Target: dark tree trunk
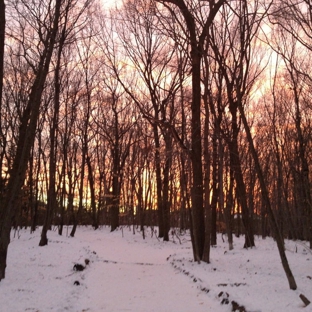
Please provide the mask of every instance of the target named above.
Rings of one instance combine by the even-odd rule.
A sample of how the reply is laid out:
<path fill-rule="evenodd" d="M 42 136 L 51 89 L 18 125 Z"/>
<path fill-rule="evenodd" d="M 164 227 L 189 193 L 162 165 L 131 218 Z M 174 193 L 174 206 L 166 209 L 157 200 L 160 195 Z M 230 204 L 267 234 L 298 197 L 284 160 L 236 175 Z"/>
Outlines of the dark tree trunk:
<path fill-rule="evenodd" d="M 187 204 L 187 175 L 185 171 L 185 158 L 182 152 L 180 156 L 180 161 L 181 165 L 180 172 L 180 191 L 181 197 L 180 201 L 181 205 L 180 210 L 180 222 L 179 227 L 180 225 L 180 231 L 183 231 L 187 229 L 187 214 L 186 210 Z"/>
<path fill-rule="evenodd" d="M 39 151 L 37 168 L 36 176 L 36 180 L 34 194 L 34 203 L 32 207 L 31 218 L 31 232 L 34 232 L 36 229 L 38 222 L 38 208 L 39 204 L 38 200 L 39 196 L 39 182 L 38 184 L 40 172 L 40 170 L 41 154 Z M 41 142 L 40 137 L 39 135 L 39 139 L 38 146 L 39 144 L 39 149 L 40 151 L 41 146 Z"/>
<path fill-rule="evenodd" d="M 217 221 L 217 206 L 219 194 L 219 190 L 218 171 L 218 160 L 217 162 L 218 155 L 218 151 L 217 153 L 218 148 L 217 127 L 216 121 L 215 123 L 215 127 L 213 130 L 213 134 L 212 143 L 213 147 L 212 158 L 212 188 L 211 209 L 211 245 L 213 246 L 217 245 L 217 225 L 216 227 Z"/>
<path fill-rule="evenodd" d="M 0 0 L 0 117 L 3 117 L 1 116 L 2 106 L 2 96 L 3 86 L 4 66 L 4 53 L 5 33 L 6 16 L 5 11 L 5 5 L 4 0 Z M 2 141 L 2 121 L 1 123 L 2 118 L 0 118 L 0 132 L 1 136 L 0 137 Z"/>
<path fill-rule="evenodd" d="M 230 167 L 229 178 L 229 187 L 226 199 L 226 206 L 224 214 L 225 218 L 226 228 L 227 234 L 228 236 L 229 250 L 232 250 L 234 248 L 233 243 L 233 226 L 232 221 L 233 217 L 232 216 L 232 212 L 234 204 L 233 194 L 234 188 L 234 176 L 233 171 Z"/>
<path fill-rule="evenodd" d="M 92 216 L 92 220 L 93 224 L 92 225 L 95 230 L 99 228 L 98 222 L 96 206 L 95 189 L 95 184 L 94 180 L 92 167 L 91 162 L 91 160 L 89 156 L 87 156 L 86 160 L 88 168 L 88 176 L 90 189 L 91 201 Z"/>
<path fill-rule="evenodd" d="M 119 206 L 118 201 L 119 201 L 118 197 L 116 197 L 113 193 L 112 195 L 110 209 L 110 219 L 111 231 L 115 231 L 119 226 L 119 215 L 118 217 L 119 211 Z"/>
<path fill-rule="evenodd" d="M 51 225 L 52 221 L 52 216 L 56 209 L 57 202 L 56 193 L 56 166 L 57 144 L 57 137 L 59 117 L 60 104 L 61 84 L 60 78 L 61 62 L 61 57 L 66 37 L 66 24 L 62 28 L 61 37 L 59 43 L 56 63 L 54 77 L 54 110 L 51 128 L 50 131 L 50 147 L 49 170 L 49 185 L 47 203 L 47 207 L 45 219 L 42 230 L 39 246 L 44 246 L 48 244 L 47 233 Z"/>
<path fill-rule="evenodd" d="M 255 166 L 256 171 L 259 179 L 262 196 L 271 222 L 271 225 L 274 236 L 275 237 L 281 260 L 282 264 L 288 280 L 290 289 L 294 290 L 298 289 L 296 283 L 288 262 L 285 251 L 283 238 L 282 237 L 270 203 L 269 195 L 267 189 L 263 175 L 257 152 L 255 148 L 250 130 L 245 114 L 241 101 L 238 107 L 244 126 L 250 150 L 254 160 Z"/>
<path fill-rule="evenodd" d="M 82 156 L 82 161 L 80 178 L 79 193 L 79 200 L 78 209 L 77 213 L 74 212 L 74 208 L 73 211 L 73 216 L 72 214 L 73 220 L 73 226 L 70 235 L 72 237 L 74 237 L 75 234 L 77 229 L 78 223 L 80 221 L 80 217 L 83 209 L 83 193 L 84 185 L 83 185 L 85 173 L 85 160 L 87 152 L 87 146 L 85 146 L 83 147 Z M 86 145 L 86 137 L 85 140 L 83 144 Z"/>
<path fill-rule="evenodd" d="M 163 237 L 164 241 L 169 241 L 170 219 L 170 211 L 169 190 L 169 178 L 170 170 L 172 162 L 172 138 L 170 134 L 167 130 L 163 130 L 165 131 L 164 136 L 166 152 L 166 156 L 165 165 L 163 172 L 164 172 L 163 185 L 163 196 L 162 200 L 163 208 L 163 217 L 164 235 Z"/>
<path fill-rule="evenodd" d="M 212 222 L 210 200 L 210 163 L 209 140 L 209 119 L 210 113 L 209 115 L 208 94 L 209 90 L 208 89 L 208 79 L 205 79 L 205 85 L 206 87 L 204 93 L 205 120 L 204 127 L 204 136 L 203 140 L 204 152 L 204 194 L 205 202 L 204 200 L 205 223 L 205 243 L 203 257 L 203 261 L 209 263 L 210 261 L 211 234 L 212 230 Z M 205 57 L 205 63 L 207 60 Z"/>
<path fill-rule="evenodd" d="M 145 239 L 145 221 L 146 223 L 145 216 L 145 210 L 143 206 L 143 189 L 142 180 L 143 179 L 139 178 L 139 184 L 137 193 L 138 197 L 138 204 L 139 220 L 140 230 L 142 234 L 143 239 Z"/>
<path fill-rule="evenodd" d="M 33 232 L 32 223 L 34 212 L 34 208 L 35 204 L 34 199 L 34 166 L 33 151 L 33 147 L 30 154 L 29 165 L 29 195 L 30 213 L 30 228 L 31 233 Z"/>
<path fill-rule="evenodd" d="M 60 199 L 60 215 L 59 220 L 58 231 L 59 235 L 62 235 L 63 231 L 64 223 L 65 205 L 66 187 L 66 166 L 67 152 L 67 148 L 63 146 L 63 155 L 64 155 L 62 168 L 61 175 L 60 179 L 62 179 L 62 189 Z"/>
<path fill-rule="evenodd" d="M 121 185 L 120 178 L 120 155 L 121 153 L 120 148 L 118 122 L 118 116 L 116 110 L 114 110 L 115 122 L 114 144 L 112 152 L 113 158 L 113 165 L 112 192 L 112 205 L 110 209 L 111 225 L 111 231 L 112 231 L 116 230 L 119 226 L 119 213 L 120 193 L 120 189 Z"/>
<path fill-rule="evenodd" d="M 141 231 L 144 227 L 145 225 L 144 221 L 145 223 L 144 217 L 140 214 L 143 214 L 144 213 L 142 207 L 143 209 L 143 189 L 141 175 L 139 174 L 138 173 L 137 180 L 138 185 L 137 190 L 135 186 L 136 182 L 135 179 L 132 180 L 133 190 L 135 190 L 137 197 L 137 217 L 139 217 L 139 220 L 136 221 L 136 224 L 139 224 Z"/>
<path fill-rule="evenodd" d="M 57 201 L 56 196 L 56 157 L 57 147 L 56 147 L 58 122 L 59 110 L 60 105 L 59 98 L 60 94 L 59 75 L 59 71 L 60 70 L 56 69 L 55 74 L 55 88 L 54 113 L 51 127 L 50 132 L 50 142 L 51 148 L 50 146 L 49 165 L 49 185 L 47 202 L 47 206 L 45 218 L 41 234 L 41 238 L 38 246 L 44 246 L 48 244 L 47 233 L 51 225 L 53 212 L 56 210 L 56 205 Z"/>
<path fill-rule="evenodd" d="M 4 54 L 5 32 L 5 22 L 6 24 L 5 15 L 5 5 L 4 0 L 0 0 L 0 149 L 1 153 L 0 160 L 0 218 L 2 215 L 2 209 L 4 209 L 3 205 L 3 201 L 5 182 L 2 177 L 2 166 L 5 148 L 5 139 L 2 132 L 2 114 L 1 116 L 2 108 L 2 99 L 3 87 L 4 65 Z"/>
<path fill-rule="evenodd" d="M 116 143 L 113 153 L 114 153 L 113 160 L 114 163 L 113 168 L 113 173 L 112 194 L 112 204 L 110 213 L 111 219 L 111 231 L 112 231 L 116 230 L 119 226 L 119 217 L 120 195 L 121 184 L 120 169 L 120 164 L 119 143 L 117 140 Z"/>
<path fill-rule="evenodd" d="M 192 149 L 191 153 L 192 171 L 192 178 L 193 182 L 191 195 L 192 201 L 192 214 L 195 249 L 195 260 L 198 261 L 202 260 L 205 242 L 205 231 L 203 199 L 203 173 L 202 166 L 201 123 L 201 90 L 200 86 L 201 80 L 200 66 L 201 58 L 201 53 L 198 48 L 193 46 L 191 51 L 192 65 L 192 99 L 191 138 L 191 145 Z"/>
<path fill-rule="evenodd" d="M 163 206 L 162 191 L 162 186 L 161 169 L 160 148 L 160 142 L 159 137 L 158 128 L 156 124 L 152 124 L 154 137 L 155 145 L 155 160 L 156 182 L 157 201 L 158 217 L 158 223 L 159 231 L 158 235 L 160 238 L 164 238 L 165 234 L 164 225 L 164 218 L 163 220 L 164 214 Z M 158 118 L 157 114 L 155 118 L 157 118 L 158 120 Z"/>
<path fill-rule="evenodd" d="M 244 248 L 247 248 L 255 246 L 254 239 L 252 220 L 248 206 L 247 201 L 246 187 L 244 181 L 240 158 L 239 157 L 238 140 L 238 136 L 239 128 L 237 122 L 237 102 L 230 102 L 230 109 L 232 117 L 232 137 L 229 141 L 230 163 L 231 167 L 233 171 L 237 189 L 237 194 L 238 200 L 242 210 L 242 219 L 245 230 L 245 241 Z"/>

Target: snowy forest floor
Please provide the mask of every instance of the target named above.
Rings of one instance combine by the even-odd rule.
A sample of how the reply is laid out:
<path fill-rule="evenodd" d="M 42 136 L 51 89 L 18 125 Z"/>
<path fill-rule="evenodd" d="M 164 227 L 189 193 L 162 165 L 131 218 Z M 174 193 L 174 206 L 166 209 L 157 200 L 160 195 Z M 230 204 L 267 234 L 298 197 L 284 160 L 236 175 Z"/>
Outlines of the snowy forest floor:
<path fill-rule="evenodd" d="M 40 229 L 31 234 L 25 230 L 13 233 L 8 256 L 8 265 L 5 279 L 0 282 L 0 312 L 47 312 L 51 311 L 64 312 L 117 312 L 121 311 L 146 312 L 205 312 L 226 312 L 233 311 L 233 302 L 238 304 L 235 311 L 266 312 L 281 312 L 312 311 L 312 303 L 305 307 L 298 295 L 303 294 L 312 302 L 312 253 L 306 242 L 286 241 L 287 256 L 298 286 L 297 291 L 290 291 L 281 263 L 275 242 L 271 238 L 263 239 L 256 237 L 256 247 L 251 249 L 243 249 L 244 237 L 234 238 L 234 250 L 229 251 L 227 242 L 218 237 L 218 246 L 211 248 L 211 263 L 193 263 L 190 235 L 172 236 L 170 242 L 161 241 L 147 229 L 145 241 L 139 232 L 133 233 L 132 228 L 124 228 L 111 233 L 108 227 L 103 227 L 95 231 L 90 227 L 79 227 L 74 238 L 68 237 L 69 229 L 65 228 L 64 236 L 59 236 L 56 231 L 48 232 L 49 246 L 39 247 Z M 86 268 L 82 271 L 73 270 L 75 264 L 82 264 Z M 85 266 L 86 259 L 91 262 Z"/>

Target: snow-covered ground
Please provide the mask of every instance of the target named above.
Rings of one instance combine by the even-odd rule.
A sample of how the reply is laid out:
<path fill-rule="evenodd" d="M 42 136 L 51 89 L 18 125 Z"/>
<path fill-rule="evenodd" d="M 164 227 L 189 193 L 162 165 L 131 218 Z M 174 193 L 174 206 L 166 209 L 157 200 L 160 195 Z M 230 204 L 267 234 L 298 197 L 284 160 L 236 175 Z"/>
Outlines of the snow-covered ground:
<path fill-rule="evenodd" d="M 49 231 L 49 246 L 39 247 L 40 229 L 31 235 L 28 231 L 22 230 L 17 233 L 12 232 L 12 239 L 9 249 L 6 278 L 0 282 L 0 312 L 22 312 L 26 311 L 41 312 L 52 311 L 87 312 L 117 312 L 122 311 L 145 312 L 197 312 L 232 311 L 232 301 L 243 307 L 236 311 L 283 312 L 312 311 L 312 303 L 305 307 L 298 295 L 303 294 L 312 302 L 312 253 L 305 242 L 286 241 L 287 256 L 298 286 L 296 291 L 290 290 L 279 257 L 275 242 L 271 239 L 256 238 L 256 248 L 247 250 L 242 248 L 244 238 L 234 238 L 234 250 L 229 251 L 227 244 L 218 236 L 218 246 L 211 249 L 211 263 L 193 263 L 189 235 L 184 235 L 167 242 L 160 241 L 147 229 L 147 236 L 144 241 L 140 233 L 133 234 L 129 228 L 124 228 L 112 233 L 105 227 L 95 231 L 90 227 L 79 227 L 74 238 L 66 237 L 66 229 L 63 236 L 59 236 L 56 231 Z M 90 262 L 82 272 L 73 270 L 75 263 L 84 265 L 87 258 Z"/>

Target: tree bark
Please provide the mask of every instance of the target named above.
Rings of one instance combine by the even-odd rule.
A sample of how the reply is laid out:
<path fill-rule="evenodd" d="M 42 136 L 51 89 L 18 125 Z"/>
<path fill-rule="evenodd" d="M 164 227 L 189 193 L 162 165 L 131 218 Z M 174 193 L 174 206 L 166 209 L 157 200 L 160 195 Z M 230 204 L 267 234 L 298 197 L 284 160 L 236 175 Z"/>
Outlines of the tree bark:
<path fill-rule="evenodd" d="M 4 53 L 5 35 L 5 26 L 6 22 L 5 9 L 5 5 L 4 0 L 0 0 L 0 117 L 1 117 L 2 99 L 3 82 L 4 70 Z M 0 119 L 0 129 L 2 135 L 2 129 L 1 118 Z"/>
<path fill-rule="evenodd" d="M 4 0 L 0 0 L 0 117 L 1 117 L 2 101 L 3 80 L 4 72 L 4 53 L 5 35 L 5 26 L 6 22 L 5 5 Z M 0 119 L 0 129 L 2 135 L 2 129 L 1 118 Z"/>
<path fill-rule="evenodd" d="M 201 55 L 197 48 L 193 46 L 191 51 L 192 65 L 192 99 L 191 138 L 191 146 L 192 178 L 193 182 L 191 195 L 192 201 L 192 212 L 193 226 L 195 245 L 195 260 L 198 261 L 202 260 L 205 242 L 205 227 L 204 218 L 203 195 L 203 173 L 202 166 L 201 123 L 201 90 L 200 85 L 201 81 L 200 79 L 201 75 L 200 70 Z"/>
<path fill-rule="evenodd" d="M 5 147 L 3 134 L 2 131 L 2 98 L 3 88 L 4 66 L 4 55 L 5 33 L 5 26 L 6 22 L 5 5 L 4 0 L 0 0 L 0 146 L 1 150 L 0 165 L 0 216 L 1 218 L 3 206 L 2 208 L 4 191 L 5 182 L 2 178 L 2 164 Z"/>
<path fill-rule="evenodd" d="M 217 127 L 220 127 L 217 125 L 217 121 L 214 122 L 215 126 L 213 130 L 212 145 L 213 145 L 212 160 L 212 188 L 211 209 L 211 245 L 213 246 L 217 245 L 217 225 L 216 227 L 217 221 L 217 205 L 219 197 L 220 190 L 219 186 L 218 163 L 218 158 L 219 156 L 217 151 L 218 149 Z"/>
<path fill-rule="evenodd" d="M 204 140 L 203 138 L 204 146 L 204 194 L 205 202 L 204 200 L 205 222 L 205 244 L 204 248 L 203 259 L 206 263 L 210 263 L 210 258 L 211 236 L 211 228 L 212 224 L 211 219 L 210 190 L 210 163 L 209 140 L 209 109 L 207 96 L 204 96 L 205 115 L 204 134 Z M 205 88 L 205 93 L 207 93 L 207 88 Z"/>

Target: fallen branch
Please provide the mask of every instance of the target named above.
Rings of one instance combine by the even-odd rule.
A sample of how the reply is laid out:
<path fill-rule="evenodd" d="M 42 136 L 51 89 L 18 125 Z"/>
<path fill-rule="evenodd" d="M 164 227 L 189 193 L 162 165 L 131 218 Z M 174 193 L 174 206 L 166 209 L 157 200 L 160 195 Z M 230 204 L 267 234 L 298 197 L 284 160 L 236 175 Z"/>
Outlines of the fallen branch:
<path fill-rule="evenodd" d="M 311 303 L 303 294 L 302 294 L 299 295 L 299 296 L 301 300 L 302 300 L 306 307 L 307 306 Z"/>

